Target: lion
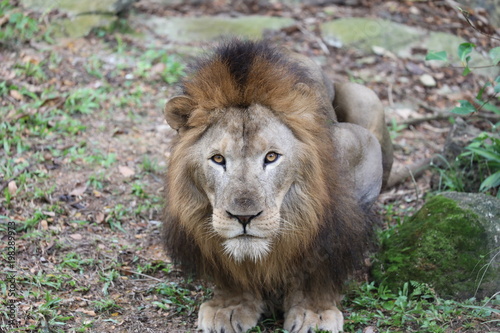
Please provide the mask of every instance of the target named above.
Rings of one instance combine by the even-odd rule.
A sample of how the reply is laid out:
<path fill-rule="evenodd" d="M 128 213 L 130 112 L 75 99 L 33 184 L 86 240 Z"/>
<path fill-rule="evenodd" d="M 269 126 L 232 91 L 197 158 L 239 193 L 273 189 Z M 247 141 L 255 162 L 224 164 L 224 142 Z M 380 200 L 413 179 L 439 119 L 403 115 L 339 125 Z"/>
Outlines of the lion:
<path fill-rule="evenodd" d="M 179 133 L 173 143 L 166 179 L 163 238 L 166 249 L 171 258 L 187 272 L 212 281 L 215 285 L 213 298 L 201 305 L 198 316 L 198 329 L 204 332 L 245 332 L 255 326 L 263 314 L 276 310 L 284 313 L 284 328 L 292 333 L 304 333 L 319 329 L 337 332 L 343 329 L 343 316 L 339 308 L 343 283 L 364 258 L 372 229 L 370 208 L 388 177 L 392 161 L 392 145 L 385 125 L 383 106 L 373 91 L 355 83 L 333 84 L 312 60 L 274 46 L 268 42 L 232 40 L 219 45 L 210 55 L 197 60 L 190 73 L 180 85 L 180 94 L 168 100 L 164 111 L 167 123 Z"/>

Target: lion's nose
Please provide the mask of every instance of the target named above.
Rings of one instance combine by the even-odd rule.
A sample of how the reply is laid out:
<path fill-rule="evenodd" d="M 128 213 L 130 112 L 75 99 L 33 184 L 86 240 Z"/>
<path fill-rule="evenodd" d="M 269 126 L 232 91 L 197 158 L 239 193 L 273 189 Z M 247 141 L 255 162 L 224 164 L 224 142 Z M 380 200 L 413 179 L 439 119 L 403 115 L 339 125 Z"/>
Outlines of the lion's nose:
<path fill-rule="evenodd" d="M 251 221 L 253 219 L 260 215 L 262 212 L 262 211 L 254 215 L 235 215 L 231 213 L 228 211 L 225 212 L 231 217 L 237 219 L 237 221 L 243 226 L 245 233 L 246 231 L 246 227 Z"/>

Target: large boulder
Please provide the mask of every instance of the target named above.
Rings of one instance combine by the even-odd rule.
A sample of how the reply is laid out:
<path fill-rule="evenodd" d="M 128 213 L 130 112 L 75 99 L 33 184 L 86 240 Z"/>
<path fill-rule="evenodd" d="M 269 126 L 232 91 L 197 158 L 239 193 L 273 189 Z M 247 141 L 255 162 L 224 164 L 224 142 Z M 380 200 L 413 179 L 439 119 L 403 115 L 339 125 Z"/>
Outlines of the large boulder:
<path fill-rule="evenodd" d="M 55 37 L 69 37 L 74 38 L 86 36 L 93 28 L 100 27 L 110 27 L 117 19 L 119 14 L 127 11 L 136 0 L 89 0 L 85 1 L 65 0 L 52 1 L 40 0 L 21 0 L 21 4 L 27 8 L 42 12 L 55 9 L 66 14 L 66 18 L 54 20 L 51 30 Z"/>
<path fill-rule="evenodd" d="M 406 282 L 411 280 L 426 283 L 435 289 L 439 296 L 451 298 L 464 299 L 475 297 L 479 299 L 493 295 L 500 290 L 500 200 L 486 194 L 447 192 L 432 198 L 412 217 L 397 227 L 382 240 L 381 248 L 374 261 L 372 273 L 377 282 L 386 284 L 393 289 L 399 288 Z"/>

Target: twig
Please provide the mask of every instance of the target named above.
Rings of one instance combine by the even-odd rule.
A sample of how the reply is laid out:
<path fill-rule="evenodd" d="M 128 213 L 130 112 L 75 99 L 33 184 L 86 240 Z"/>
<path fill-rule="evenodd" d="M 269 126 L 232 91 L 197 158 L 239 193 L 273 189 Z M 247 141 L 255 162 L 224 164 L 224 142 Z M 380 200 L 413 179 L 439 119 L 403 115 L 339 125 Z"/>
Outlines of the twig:
<path fill-rule="evenodd" d="M 434 113 L 434 115 L 423 117 L 408 119 L 397 123 L 397 125 L 405 125 L 410 126 L 419 124 L 425 122 L 436 120 L 442 120 L 447 119 L 451 117 L 474 117 L 483 118 L 493 122 L 500 121 L 500 115 L 492 114 L 486 114 L 485 112 L 470 114 L 472 115 L 461 115 L 449 112 L 449 111 L 439 109 L 431 106 L 425 102 L 415 97 L 409 96 L 413 101 L 425 109 Z M 391 121 L 387 121 L 387 125 L 392 125 Z"/>
<path fill-rule="evenodd" d="M 444 110 L 442 110 L 429 105 L 429 104 L 422 100 L 418 98 L 411 96 L 408 97 L 420 106 L 432 112 L 437 113 L 437 114 L 447 112 Z"/>
<path fill-rule="evenodd" d="M 313 39 L 314 39 L 321 49 L 326 55 L 330 55 L 330 52 L 328 48 L 321 38 L 315 35 L 304 27 L 299 24 L 298 23 L 297 28 L 305 35 L 307 35 Z"/>
<path fill-rule="evenodd" d="M 148 275 L 137 272 L 127 270 L 122 268 L 118 268 L 120 271 L 125 272 L 130 274 L 134 274 L 142 276 L 147 278 L 150 279 L 160 282 L 164 282 L 165 281 Z"/>
<path fill-rule="evenodd" d="M 471 14 L 467 11 L 460 7 L 464 5 L 452 0 L 444 0 L 447 4 L 458 12 L 461 13 L 464 18 L 469 25 L 475 30 L 480 33 L 493 39 L 500 40 L 500 39 L 496 37 L 491 34 L 486 33 L 480 30 L 474 25 L 472 23 L 470 20 Z"/>
<path fill-rule="evenodd" d="M 392 107 L 394 106 L 393 93 L 392 94 L 393 87 L 392 83 L 389 83 L 387 90 L 388 88 L 388 98 L 389 106 Z"/>
<path fill-rule="evenodd" d="M 392 171 L 387 183 L 386 189 L 393 187 L 401 183 L 411 176 L 414 180 L 420 176 L 426 170 L 431 166 L 431 161 L 439 155 L 433 155 L 432 157 L 428 158 L 418 161 L 411 165 L 402 167 L 396 170 Z"/>
<path fill-rule="evenodd" d="M 440 114 L 432 116 L 415 118 L 404 120 L 400 122 L 397 123 L 397 125 L 405 125 L 410 126 L 419 124 L 425 122 L 436 120 L 441 120 L 446 119 L 454 115 L 450 113 L 448 114 Z"/>

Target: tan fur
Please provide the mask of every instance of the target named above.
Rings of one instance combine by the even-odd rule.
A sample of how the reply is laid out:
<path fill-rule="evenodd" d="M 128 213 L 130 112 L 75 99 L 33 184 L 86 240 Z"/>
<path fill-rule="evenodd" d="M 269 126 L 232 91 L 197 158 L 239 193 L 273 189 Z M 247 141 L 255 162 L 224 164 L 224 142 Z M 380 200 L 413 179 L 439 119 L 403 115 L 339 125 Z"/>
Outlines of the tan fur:
<path fill-rule="evenodd" d="M 263 310 L 263 299 L 282 303 L 286 315 L 285 328 L 292 332 L 305 332 L 316 324 L 326 329 L 339 330 L 342 326 L 342 316 L 337 308 L 342 282 L 363 257 L 370 231 L 368 208 L 376 197 L 382 182 L 382 150 L 375 136 L 358 125 L 337 123 L 332 85 L 327 84 L 320 70 L 303 58 L 280 52 L 264 43 L 233 42 L 223 46 L 209 58 L 200 61 L 182 85 L 183 95 L 172 98 L 167 104 L 165 114 L 168 123 L 180 133 L 173 146 L 166 182 L 166 197 L 164 233 L 165 245 L 171 256 L 189 271 L 214 281 L 219 288 L 214 300 L 203 305 L 199 317 L 200 328 L 207 332 L 213 331 L 238 332 L 253 326 Z M 236 220 L 226 214 L 230 209 L 241 215 L 255 215 L 255 220 L 248 225 L 249 231 L 267 235 L 259 244 L 271 244 L 256 257 L 247 257 L 236 250 L 227 251 L 223 235 L 241 227 Z M 253 157 L 265 153 L 272 142 L 295 148 L 283 148 L 283 159 L 268 169 L 250 165 Z M 208 157 L 214 146 L 218 154 L 228 150 L 228 163 L 228 168 L 213 164 Z M 270 194 L 261 188 L 274 180 L 265 178 L 269 172 L 280 178 L 279 184 L 274 185 L 280 192 Z M 226 186 L 235 193 L 218 193 L 219 180 L 230 174 L 234 177 Z M 234 238 L 234 244 L 248 244 L 252 238 Z M 345 96 L 341 94 L 336 102 L 345 106 Z M 230 199 L 221 206 L 221 194 Z M 236 164 L 250 171 L 230 168 Z M 376 124 L 375 129 L 381 133 L 385 130 Z M 301 322 L 294 318 L 301 315 L 305 318 Z M 280 207 L 269 206 L 275 200 Z M 347 106 L 345 112 L 356 112 Z M 378 113 L 372 119 L 381 119 Z"/>

